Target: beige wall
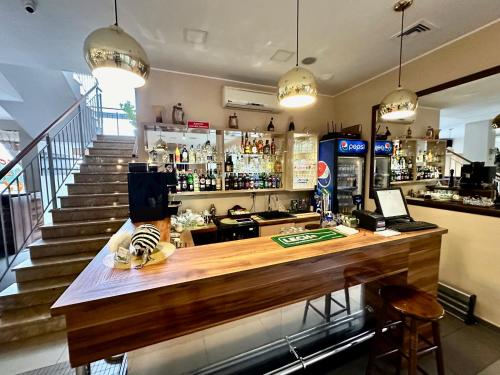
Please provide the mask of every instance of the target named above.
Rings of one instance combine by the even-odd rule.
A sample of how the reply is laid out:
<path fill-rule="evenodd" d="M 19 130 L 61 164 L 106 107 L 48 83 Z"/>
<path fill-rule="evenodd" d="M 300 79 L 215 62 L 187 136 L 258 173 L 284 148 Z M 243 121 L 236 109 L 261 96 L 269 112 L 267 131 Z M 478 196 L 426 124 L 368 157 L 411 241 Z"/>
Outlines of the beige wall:
<path fill-rule="evenodd" d="M 229 115 L 236 111 L 238 115 L 240 129 L 252 129 L 258 127 L 262 130 L 266 129 L 271 117 L 277 131 L 286 131 L 291 117 L 294 120 L 296 131 L 301 131 L 305 128 L 309 128 L 311 132 L 320 133 L 326 132 L 326 123 L 333 120 L 333 97 L 319 96 L 317 102 L 312 106 L 306 109 L 289 110 L 278 114 L 226 109 L 222 107 L 222 89 L 224 85 L 247 88 L 272 92 L 273 88 L 238 83 L 222 80 L 156 70 L 153 70 L 147 84 L 136 91 L 137 113 L 137 122 L 155 122 L 155 111 L 152 106 L 165 106 L 169 112 L 174 104 L 181 102 L 185 111 L 187 119 L 202 121 L 209 121 L 211 128 L 218 129 L 227 127 Z M 196 210 L 208 208 L 211 202 L 215 202 L 218 213 L 225 213 L 227 209 L 237 204 L 247 208 L 251 207 L 253 202 L 250 194 L 245 195 L 231 195 L 214 200 L 213 196 L 183 197 L 183 208 L 190 208 Z M 290 200 L 304 197 L 304 193 L 279 193 L 279 200 L 288 208 Z M 256 211 L 267 209 L 268 194 L 259 194 L 256 198 Z M 140 150 L 144 150 L 142 135 L 139 130 L 138 138 Z M 140 157 L 146 158 L 145 152 Z"/>
<path fill-rule="evenodd" d="M 441 260 L 440 279 L 459 288 L 478 295 L 477 310 L 478 316 L 500 327 L 500 283 L 498 255 L 500 240 L 500 219 L 496 218 L 421 207 L 410 206 L 411 213 L 416 219 L 434 222 L 450 230 L 443 240 L 443 255 Z M 417 91 L 489 68 L 500 64 L 500 50 L 497 45 L 500 35 L 500 21 L 492 25 L 412 62 L 403 67 L 403 86 Z M 364 139 L 370 139 L 371 110 L 373 105 L 378 104 L 385 94 L 394 88 L 397 81 L 397 71 L 393 71 L 335 97 L 335 121 L 363 123 Z M 366 208 L 373 209 L 373 201 L 368 200 Z"/>

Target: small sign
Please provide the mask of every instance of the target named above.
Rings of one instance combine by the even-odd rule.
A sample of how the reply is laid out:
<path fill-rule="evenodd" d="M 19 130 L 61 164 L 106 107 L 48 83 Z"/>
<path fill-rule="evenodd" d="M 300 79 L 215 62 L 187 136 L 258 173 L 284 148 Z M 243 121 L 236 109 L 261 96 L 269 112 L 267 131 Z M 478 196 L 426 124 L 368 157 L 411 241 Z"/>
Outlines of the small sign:
<path fill-rule="evenodd" d="M 368 146 L 367 142 L 363 140 L 341 139 L 338 142 L 338 152 L 341 154 L 364 154 L 367 152 Z"/>
<path fill-rule="evenodd" d="M 324 228 L 316 230 L 303 232 L 292 234 L 283 235 L 271 237 L 272 240 L 277 243 L 281 246 L 286 248 L 296 246 L 308 244 L 345 237 L 346 236 L 333 230 Z"/>
<path fill-rule="evenodd" d="M 199 129 L 210 129 L 209 122 L 201 121 L 188 121 L 188 128 Z"/>

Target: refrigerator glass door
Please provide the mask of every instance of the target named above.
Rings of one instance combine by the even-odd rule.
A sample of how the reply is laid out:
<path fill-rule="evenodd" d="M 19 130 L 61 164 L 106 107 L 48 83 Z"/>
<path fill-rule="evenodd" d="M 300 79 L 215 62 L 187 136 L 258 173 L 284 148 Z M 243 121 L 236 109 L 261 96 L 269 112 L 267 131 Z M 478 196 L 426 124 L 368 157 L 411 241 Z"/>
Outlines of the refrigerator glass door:
<path fill-rule="evenodd" d="M 356 207 L 353 202 L 353 195 L 362 195 L 363 191 L 364 158 L 358 157 L 343 157 L 338 157 L 337 176 L 337 190 L 338 212 L 342 214 L 350 214 Z"/>
<path fill-rule="evenodd" d="M 291 187 L 293 190 L 312 189 L 317 185 L 317 168 L 318 152 L 317 137 L 313 135 L 293 133 L 292 156 L 292 164 L 290 173 L 292 174 L 292 182 Z"/>
<path fill-rule="evenodd" d="M 390 164 L 391 158 L 388 156 L 375 156 L 374 173 L 374 189 L 386 189 L 390 187 Z"/>

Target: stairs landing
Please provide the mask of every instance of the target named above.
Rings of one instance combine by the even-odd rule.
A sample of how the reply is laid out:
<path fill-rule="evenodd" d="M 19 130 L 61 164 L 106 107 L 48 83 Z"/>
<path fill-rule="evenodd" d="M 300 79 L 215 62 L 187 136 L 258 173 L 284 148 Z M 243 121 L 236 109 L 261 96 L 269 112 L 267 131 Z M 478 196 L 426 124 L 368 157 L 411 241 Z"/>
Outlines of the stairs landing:
<path fill-rule="evenodd" d="M 111 236 L 121 227 L 128 217 L 127 164 L 131 159 L 135 139 L 131 137 L 111 136 L 98 135 L 93 144 L 88 150 L 79 172 L 74 172 L 74 183 L 67 183 L 68 195 L 59 198 L 61 208 L 50 211 L 53 223 L 40 226 L 42 238 L 29 245 L 30 258 L 14 267 L 16 282 L 0 292 L 0 343 L 24 339 L 65 329 L 65 321 L 63 317 L 51 317 L 50 307 L 107 242 Z"/>

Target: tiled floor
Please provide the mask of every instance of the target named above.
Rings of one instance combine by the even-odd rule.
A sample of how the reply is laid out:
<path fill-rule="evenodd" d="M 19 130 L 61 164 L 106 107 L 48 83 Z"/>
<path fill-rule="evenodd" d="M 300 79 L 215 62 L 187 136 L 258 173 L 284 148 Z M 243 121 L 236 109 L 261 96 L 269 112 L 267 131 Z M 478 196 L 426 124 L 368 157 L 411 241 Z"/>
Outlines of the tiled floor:
<path fill-rule="evenodd" d="M 129 375 L 167 374 L 171 375 L 188 373 L 194 370 L 262 344 L 269 342 L 300 330 L 304 304 L 302 302 L 254 316 L 138 350 L 128 354 Z M 500 332 L 482 325 L 468 326 L 448 315 L 441 323 L 446 370 L 448 375 L 500 375 Z M 60 375 L 68 373 L 68 352 L 64 334 L 53 334 L 20 342 L 11 343 L 0 346 L 0 375 L 17 374 L 44 367 L 52 366 L 32 374 Z M 335 358 L 310 369 L 306 374 L 332 374 L 339 375 L 363 374 L 367 363 L 366 348 L 362 347 L 348 357 L 343 356 L 341 364 Z M 431 374 L 435 374 L 435 365 L 432 355 L 422 359 L 422 364 Z M 315 314 L 310 312 L 306 326 L 312 326 L 320 322 L 320 318 Z M 317 300 L 317 304 L 320 309 L 323 300 Z M 354 299 L 354 309 L 360 304 Z M 342 300 L 341 293 L 338 300 Z"/>

